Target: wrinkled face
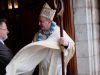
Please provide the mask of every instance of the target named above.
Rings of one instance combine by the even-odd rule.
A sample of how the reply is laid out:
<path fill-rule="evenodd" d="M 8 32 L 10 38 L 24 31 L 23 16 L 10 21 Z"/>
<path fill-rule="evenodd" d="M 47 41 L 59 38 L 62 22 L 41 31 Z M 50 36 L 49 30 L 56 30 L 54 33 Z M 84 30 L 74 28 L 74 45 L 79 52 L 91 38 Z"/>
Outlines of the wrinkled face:
<path fill-rule="evenodd" d="M 0 39 L 4 41 L 5 40 L 8 38 L 8 35 L 7 35 L 9 32 L 7 28 L 6 23 L 2 22 L 2 26 L 0 26 Z"/>
<path fill-rule="evenodd" d="M 41 30 L 45 30 L 45 31 L 50 29 L 51 25 L 51 23 L 52 21 L 48 19 L 41 16 L 39 18 L 39 25 L 41 29 Z"/>

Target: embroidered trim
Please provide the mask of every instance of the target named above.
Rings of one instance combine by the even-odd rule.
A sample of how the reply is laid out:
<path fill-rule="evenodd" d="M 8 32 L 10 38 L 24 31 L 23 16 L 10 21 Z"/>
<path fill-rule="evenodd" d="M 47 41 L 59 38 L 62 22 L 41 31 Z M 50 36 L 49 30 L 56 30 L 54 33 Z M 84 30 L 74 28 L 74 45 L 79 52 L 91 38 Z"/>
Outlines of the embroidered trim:
<path fill-rule="evenodd" d="M 57 24 L 53 21 L 51 24 L 50 33 L 49 31 L 49 36 L 54 32 L 56 25 Z M 40 30 L 39 33 L 38 37 L 38 41 L 41 41 L 43 38 L 43 34 L 44 34 L 42 30 Z"/>

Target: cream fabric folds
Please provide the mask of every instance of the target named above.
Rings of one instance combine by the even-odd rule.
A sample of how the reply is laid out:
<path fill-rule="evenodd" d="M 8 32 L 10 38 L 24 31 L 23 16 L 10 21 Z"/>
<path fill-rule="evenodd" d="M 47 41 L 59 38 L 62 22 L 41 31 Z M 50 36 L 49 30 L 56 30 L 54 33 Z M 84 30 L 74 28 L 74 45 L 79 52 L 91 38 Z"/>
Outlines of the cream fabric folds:
<path fill-rule="evenodd" d="M 49 5 L 46 3 L 45 3 L 40 14 L 40 16 L 42 16 L 48 18 L 48 19 L 53 20 L 54 16 L 56 12 L 56 10 L 51 9 Z"/>
<path fill-rule="evenodd" d="M 51 41 L 38 41 L 40 42 L 35 42 L 28 45 L 27 45 L 19 51 L 7 66 L 6 71 L 7 71 L 6 75 L 31 75 L 31 74 L 36 66 L 37 65 L 41 62 L 46 55 L 46 54 L 48 50 L 47 46 L 48 47 L 54 48 L 58 50 L 59 48 L 59 47 L 56 42 Z M 49 42 L 49 44 L 47 43 Z"/>
<path fill-rule="evenodd" d="M 58 54 L 59 54 L 61 50 L 60 49 L 58 42 L 58 40 L 60 37 L 60 32 L 59 34 L 60 30 L 58 26 L 57 27 L 53 34 L 51 34 L 47 40 L 35 42 L 29 44 L 24 47 L 18 52 L 7 66 L 6 69 L 6 75 L 31 75 L 35 68 L 43 59 L 46 55 L 49 49 L 50 50 L 52 48 L 54 50 L 52 56 L 49 69 L 48 75 L 56 75 L 56 70 L 57 69 L 52 67 L 54 66 L 56 67 L 57 65 Z M 68 56 L 65 56 L 65 59 L 66 67 L 69 60 L 70 60 L 74 53 L 74 43 L 66 33 L 64 30 L 64 37 L 71 43 L 70 46 L 71 47 L 69 51 L 68 49 Z M 40 74 L 42 75 L 42 73 Z"/>
<path fill-rule="evenodd" d="M 74 43 L 71 42 L 70 45 L 70 50 L 68 51 L 68 55 L 64 57 L 66 58 L 64 59 L 65 61 L 65 65 L 67 68 L 67 65 L 70 60 L 73 56 L 75 52 L 75 48 Z"/>

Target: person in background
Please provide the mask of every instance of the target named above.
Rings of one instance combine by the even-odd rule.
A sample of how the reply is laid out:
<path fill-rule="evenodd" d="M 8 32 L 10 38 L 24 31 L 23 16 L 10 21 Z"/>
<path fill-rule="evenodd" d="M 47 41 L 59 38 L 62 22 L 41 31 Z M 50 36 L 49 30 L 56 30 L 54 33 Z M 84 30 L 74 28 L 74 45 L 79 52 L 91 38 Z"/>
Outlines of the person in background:
<path fill-rule="evenodd" d="M 6 19 L 0 19 L 0 75 L 5 75 L 6 71 L 5 72 L 5 68 L 10 61 L 12 59 L 13 55 L 10 49 L 5 45 L 4 41 L 8 38 L 8 34 L 9 32 L 7 28 L 6 21 Z"/>

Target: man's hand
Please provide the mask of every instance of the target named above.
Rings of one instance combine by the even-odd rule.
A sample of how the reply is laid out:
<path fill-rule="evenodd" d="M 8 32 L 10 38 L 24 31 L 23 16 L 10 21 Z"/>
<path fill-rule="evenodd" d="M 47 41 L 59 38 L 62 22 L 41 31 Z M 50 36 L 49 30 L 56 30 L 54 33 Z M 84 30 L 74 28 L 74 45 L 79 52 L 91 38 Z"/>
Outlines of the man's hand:
<path fill-rule="evenodd" d="M 58 40 L 59 44 L 60 44 L 64 46 L 68 46 L 68 41 L 63 37 L 62 37 Z"/>

